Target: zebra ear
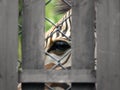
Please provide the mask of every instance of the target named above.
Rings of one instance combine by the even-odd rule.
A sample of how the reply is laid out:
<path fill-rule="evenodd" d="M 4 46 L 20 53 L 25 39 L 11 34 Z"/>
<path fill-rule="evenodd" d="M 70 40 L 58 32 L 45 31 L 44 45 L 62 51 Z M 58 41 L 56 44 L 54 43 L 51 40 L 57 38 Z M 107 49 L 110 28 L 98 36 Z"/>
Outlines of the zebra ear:
<path fill-rule="evenodd" d="M 57 13 L 62 14 L 63 14 L 70 10 L 72 5 L 72 0 L 58 0 L 58 2 L 56 2 L 56 9 L 57 7 L 56 11 Z"/>

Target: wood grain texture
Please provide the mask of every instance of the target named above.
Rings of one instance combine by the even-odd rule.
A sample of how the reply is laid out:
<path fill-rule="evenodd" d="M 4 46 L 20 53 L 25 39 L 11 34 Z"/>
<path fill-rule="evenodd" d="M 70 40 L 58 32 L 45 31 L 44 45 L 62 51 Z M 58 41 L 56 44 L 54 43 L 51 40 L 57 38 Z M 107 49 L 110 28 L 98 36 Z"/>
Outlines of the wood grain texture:
<path fill-rule="evenodd" d="M 96 79 L 93 75 L 94 72 L 93 72 L 89 70 L 71 70 L 73 71 L 67 70 L 63 70 L 53 71 L 45 70 L 47 71 L 43 70 L 23 70 L 21 74 L 20 73 L 21 82 L 27 83 L 31 82 L 32 83 L 47 82 L 71 82 L 80 83 L 78 82 L 83 83 L 95 83 L 95 79 Z"/>
<path fill-rule="evenodd" d="M 18 61 L 17 52 L 18 48 L 17 43 L 18 38 L 17 40 L 18 35 L 17 37 L 18 32 L 17 34 L 18 28 L 17 29 L 18 21 L 18 4 L 17 0 L 0 0 L 0 90 L 16 90 L 17 88 L 17 59 Z"/>
<path fill-rule="evenodd" d="M 120 0 L 99 0 L 97 10 L 97 28 L 98 46 L 97 50 L 98 56 L 97 73 L 97 90 L 119 90 L 120 88 Z"/>
<path fill-rule="evenodd" d="M 23 70 L 30 70 L 43 69 L 44 67 L 44 11 L 45 1 L 43 0 L 24 0 L 23 18 L 23 31 L 22 44 L 23 42 L 22 46 L 23 62 L 22 64 Z M 43 90 L 44 86 L 44 84 L 38 83 L 34 83 L 28 82 L 30 83 L 23 83 L 22 85 L 22 89 L 25 90 Z"/>
<path fill-rule="evenodd" d="M 22 40 L 22 49 L 23 59 L 23 63 L 22 65 L 23 69 L 43 69 L 44 65 L 44 1 L 42 0 L 34 0 L 36 1 L 28 0 L 24 0 L 23 18 L 23 28 L 22 35 L 23 33 Z"/>
<path fill-rule="evenodd" d="M 94 21 L 95 17 L 94 4 L 94 0 L 73 0 L 72 17 L 72 69 L 80 70 L 84 70 L 85 69 L 90 70 L 88 69 L 93 70 L 94 68 L 94 47 L 95 43 L 94 38 Z M 94 90 L 94 83 L 90 84 L 92 83 L 85 84 L 87 83 L 83 84 L 79 83 L 79 85 L 74 83 L 73 82 L 72 89 L 75 90 Z M 94 74 L 93 75 L 94 77 Z"/>

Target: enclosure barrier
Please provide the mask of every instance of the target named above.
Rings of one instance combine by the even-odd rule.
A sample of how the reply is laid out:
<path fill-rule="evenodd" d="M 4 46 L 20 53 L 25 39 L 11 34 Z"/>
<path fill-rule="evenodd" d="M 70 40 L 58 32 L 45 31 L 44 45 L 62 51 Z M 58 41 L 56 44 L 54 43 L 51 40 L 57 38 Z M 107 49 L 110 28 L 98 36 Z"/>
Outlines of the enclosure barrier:
<path fill-rule="evenodd" d="M 120 74 L 119 70 L 120 66 L 120 28 L 120 0 L 95 0 L 80 0 L 73 0 L 72 5 L 72 11 L 73 9 L 72 16 L 72 69 L 70 70 L 50 71 L 44 70 L 44 14 L 45 0 L 24 0 L 23 19 L 23 33 L 22 31 L 23 37 L 22 44 L 23 50 L 23 59 L 22 66 L 23 70 L 20 75 L 20 80 L 22 83 L 22 90 L 44 90 L 44 82 L 55 82 L 59 81 L 66 82 L 72 82 L 72 90 L 120 90 Z M 17 24 L 18 11 L 17 6 L 18 8 L 17 0 L 0 0 L 0 90 L 17 90 L 17 48 Z M 94 50 L 95 46 L 94 33 L 94 25 L 96 21 L 97 43 L 97 69 L 95 73 L 94 66 Z"/>
<path fill-rule="evenodd" d="M 17 43 L 17 33 L 18 29 L 17 31 L 18 19 L 17 21 L 18 13 L 18 7 L 17 0 L 0 0 L 0 90 L 16 90 L 17 88 L 17 58 L 18 60 L 17 55 L 17 50 L 18 50 L 17 45 L 18 41 Z"/>

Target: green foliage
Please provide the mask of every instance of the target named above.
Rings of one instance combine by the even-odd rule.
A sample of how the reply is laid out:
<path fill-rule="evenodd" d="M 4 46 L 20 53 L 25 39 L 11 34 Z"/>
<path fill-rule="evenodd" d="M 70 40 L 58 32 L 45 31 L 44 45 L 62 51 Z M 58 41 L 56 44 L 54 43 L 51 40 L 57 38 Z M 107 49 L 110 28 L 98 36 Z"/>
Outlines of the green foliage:
<path fill-rule="evenodd" d="M 59 15 L 54 11 L 56 11 L 56 7 L 57 3 L 58 0 L 51 0 L 51 2 L 46 5 L 45 10 L 45 14 L 46 18 L 47 18 L 54 23 L 57 23 L 63 15 L 59 14 Z M 53 26 L 50 22 L 46 21 L 45 24 L 45 30 L 47 31 L 48 30 Z M 46 0 L 47 3 L 49 0 Z"/>

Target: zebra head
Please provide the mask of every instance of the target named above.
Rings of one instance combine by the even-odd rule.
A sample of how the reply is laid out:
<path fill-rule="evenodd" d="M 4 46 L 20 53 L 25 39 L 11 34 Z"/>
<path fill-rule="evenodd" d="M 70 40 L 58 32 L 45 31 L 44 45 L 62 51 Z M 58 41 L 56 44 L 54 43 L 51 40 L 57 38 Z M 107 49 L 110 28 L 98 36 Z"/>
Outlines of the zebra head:
<path fill-rule="evenodd" d="M 45 59 L 45 68 L 48 69 L 66 69 L 71 67 L 71 29 L 72 15 L 71 17 L 72 12 L 71 8 L 68 4 L 72 0 L 68 0 L 68 2 L 65 2 L 65 0 L 61 0 L 61 3 L 58 4 L 62 6 L 63 7 L 58 8 L 58 12 L 62 13 L 66 13 L 65 14 L 58 22 L 59 23 L 56 23 L 47 33 L 46 31 L 45 38 L 45 54 L 46 52 Z"/>
<path fill-rule="evenodd" d="M 52 68 L 53 69 L 58 69 L 58 67 L 62 69 L 63 69 L 67 68 L 71 66 L 71 11 L 72 10 L 68 11 L 58 23 L 50 30 L 46 33 L 45 40 L 45 53 L 46 51 L 45 64 L 46 68 L 48 69 Z"/>

